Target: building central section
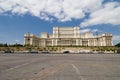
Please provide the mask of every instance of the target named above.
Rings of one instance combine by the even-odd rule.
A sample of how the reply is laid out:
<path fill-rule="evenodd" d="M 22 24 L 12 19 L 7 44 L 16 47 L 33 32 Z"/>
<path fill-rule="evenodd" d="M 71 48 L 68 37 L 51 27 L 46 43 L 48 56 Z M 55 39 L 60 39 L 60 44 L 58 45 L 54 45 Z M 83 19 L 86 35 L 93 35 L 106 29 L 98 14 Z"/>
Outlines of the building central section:
<path fill-rule="evenodd" d="M 79 36 L 80 32 L 78 31 L 80 31 L 79 28 L 80 27 L 63 27 L 65 28 L 54 27 L 53 30 L 53 38 L 79 38 Z"/>

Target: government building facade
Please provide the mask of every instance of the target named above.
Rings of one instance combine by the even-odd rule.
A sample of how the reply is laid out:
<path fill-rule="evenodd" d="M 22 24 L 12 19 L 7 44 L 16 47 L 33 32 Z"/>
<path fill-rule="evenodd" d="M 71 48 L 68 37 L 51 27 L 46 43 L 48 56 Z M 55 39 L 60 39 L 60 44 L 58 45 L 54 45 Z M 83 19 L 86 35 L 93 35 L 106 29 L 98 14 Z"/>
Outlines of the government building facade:
<path fill-rule="evenodd" d="M 108 33 L 101 34 L 94 36 L 92 32 L 80 33 L 80 28 L 78 27 L 53 27 L 53 34 L 49 34 L 45 32 L 43 32 L 42 31 L 41 36 L 37 36 L 33 34 L 29 33 L 25 34 L 24 37 L 24 45 L 40 46 L 44 47 L 49 46 L 112 46 L 112 34 Z"/>

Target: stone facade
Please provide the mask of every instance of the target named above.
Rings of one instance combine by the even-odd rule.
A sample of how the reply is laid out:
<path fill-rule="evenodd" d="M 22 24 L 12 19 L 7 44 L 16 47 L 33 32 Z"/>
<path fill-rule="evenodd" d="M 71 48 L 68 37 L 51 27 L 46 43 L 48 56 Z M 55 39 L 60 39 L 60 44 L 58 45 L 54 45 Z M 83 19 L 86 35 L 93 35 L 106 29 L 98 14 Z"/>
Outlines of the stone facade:
<path fill-rule="evenodd" d="M 44 46 L 42 47 L 49 46 L 112 46 L 112 34 L 108 33 L 101 34 L 99 35 L 93 36 L 93 33 L 92 32 L 88 32 L 81 34 L 80 35 L 80 31 L 79 27 L 53 27 L 53 34 L 49 34 L 45 32 L 43 32 L 42 31 L 41 36 L 37 36 L 33 34 L 28 33 L 24 35 L 24 45 L 40 46 Z"/>

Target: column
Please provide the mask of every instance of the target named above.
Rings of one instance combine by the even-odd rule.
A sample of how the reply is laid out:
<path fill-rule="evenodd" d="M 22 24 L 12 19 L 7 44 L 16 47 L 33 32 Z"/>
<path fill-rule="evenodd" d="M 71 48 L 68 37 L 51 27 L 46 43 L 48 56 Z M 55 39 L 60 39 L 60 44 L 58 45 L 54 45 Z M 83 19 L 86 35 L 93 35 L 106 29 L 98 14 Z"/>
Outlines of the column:
<path fill-rule="evenodd" d="M 58 40 L 56 38 L 55 43 L 56 47 L 57 46 L 57 42 Z"/>
<path fill-rule="evenodd" d="M 43 43 L 44 48 L 46 45 L 46 40 L 44 38 Z"/>
<path fill-rule="evenodd" d="M 79 43 L 80 41 L 80 46 L 82 46 L 82 40 L 80 38 Z"/>
<path fill-rule="evenodd" d="M 94 38 L 93 42 L 94 40 L 94 46 L 96 46 L 96 40 Z"/>
<path fill-rule="evenodd" d="M 79 45 L 79 42 L 77 38 L 76 41 L 76 45 Z"/>
<path fill-rule="evenodd" d="M 30 45 L 33 45 L 33 38 L 31 38 L 30 41 Z"/>
<path fill-rule="evenodd" d="M 52 38 L 52 46 L 54 46 L 54 40 Z"/>
<path fill-rule="evenodd" d="M 86 45 L 90 46 L 90 42 L 88 38 L 88 44 Z"/>

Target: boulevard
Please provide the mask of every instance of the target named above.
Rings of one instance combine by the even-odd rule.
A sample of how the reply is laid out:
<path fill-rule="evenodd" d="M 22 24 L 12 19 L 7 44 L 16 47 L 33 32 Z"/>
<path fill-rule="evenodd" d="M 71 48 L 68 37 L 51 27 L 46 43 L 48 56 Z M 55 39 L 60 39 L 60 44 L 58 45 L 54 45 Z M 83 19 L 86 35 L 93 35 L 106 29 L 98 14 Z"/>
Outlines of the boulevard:
<path fill-rule="evenodd" d="M 0 80 L 119 80 L 120 78 L 120 54 L 14 54 L 16 53 L 12 54 L 7 53 L 5 54 L 0 54 Z"/>

